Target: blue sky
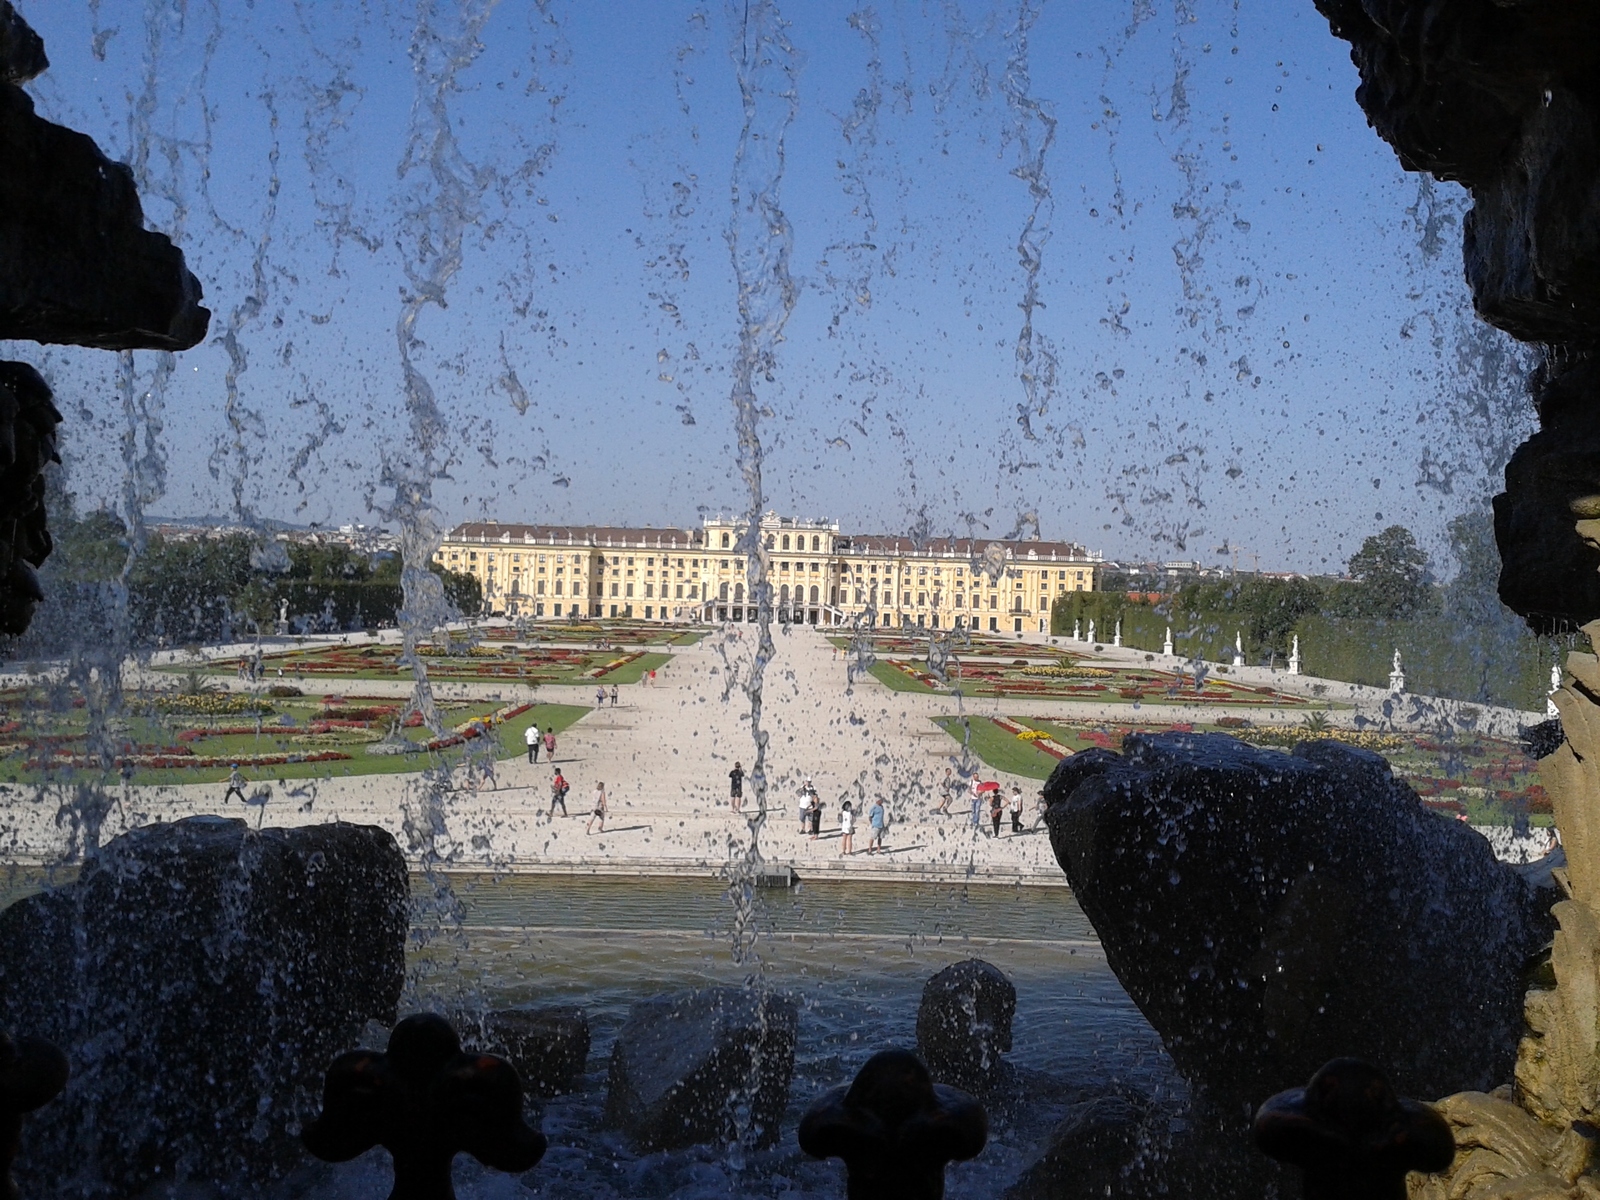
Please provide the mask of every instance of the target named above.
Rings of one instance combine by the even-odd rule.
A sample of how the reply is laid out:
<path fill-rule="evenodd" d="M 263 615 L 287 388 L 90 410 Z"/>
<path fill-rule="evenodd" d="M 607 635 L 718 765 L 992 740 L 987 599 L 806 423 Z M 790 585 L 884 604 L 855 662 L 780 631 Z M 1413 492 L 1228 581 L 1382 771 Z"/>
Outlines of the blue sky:
<path fill-rule="evenodd" d="M 759 382 L 768 506 L 865 530 L 1006 533 L 1031 515 L 1045 537 L 1076 539 L 1111 555 L 1214 558 L 1225 543 L 1267 568 L 1333 569 L 1383 524 L 1409 523 L 1438 554 L 1444 521 L 1484 498 L 1527 407 L 1513 381 L 1462 391 L 1504 345 L 1469 321 L 1460 269 L 1459 191 L 1439 185 L 1424 199 L 1356 109 L 1354 68 L 1310 3 L 832 3 L 779 4 L 801 67 L 779 202 L 793 229 L 797 301 L 771 376 Z M 730 183 L 742 119 L 731 50 L 742 9 L 720 3 L 500 1 L 446 101 L 466 189 L 450 209 L 466 219 L 462 261 L 443 298 L 420 314 L 414 356 L 444 415 L 448 468 L 433 494 L 443 519 L 683 523 L 746 503 L 732 461 L 731 368 L 739 325 L 729 249 Z M 461 10 L 386 3 L 101 0 L 97 6 L 21 6 L 46 40 L 53 68 L 32 87 L 42 112 L 90 133 L 141 172 L 149 219 L 184 244 L 215 313 L 212 338 L 157 380 L 158 355 L 139 355 L 135 388 L 159 414 L 163 472 L 144 484 L 154 513 L 245 512 L 300 522 L 365 519 L 388 499 L 381 462 L 407 455 L 410 432 L 394 329 L 427 232 L 445 227 L 425 163 L 402 170 L 427 77 L 412 70 L 417 33 L 449 35 Z M 42 364 L 60 391 L 76 490 L 123 504 L 127 424 L 114 355 L 22 346 L 9 352 Z M 1034 101 L 1058 123 L 1041 165 L 1049 188 L 1034 326 L 1055 350 L 1057 376 L 1021 427 L 1016 349 L 1026 280 L 1016 245 L 1034 202 L 1018 170 L 1040 146 Z"/>

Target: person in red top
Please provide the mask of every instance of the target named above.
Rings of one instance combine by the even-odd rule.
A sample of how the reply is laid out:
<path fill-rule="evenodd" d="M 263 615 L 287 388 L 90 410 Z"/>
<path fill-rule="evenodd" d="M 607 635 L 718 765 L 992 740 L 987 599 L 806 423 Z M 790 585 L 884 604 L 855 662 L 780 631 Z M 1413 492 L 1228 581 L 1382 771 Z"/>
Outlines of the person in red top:
<path fill-rule="evenodd" d="M 555 809 L 559 804 L 563 816 L 568 815 L 565 803 L 565 797 L 569 789 L 569 785 L 558 768 L 552 782 L 552 802 L 550 812 L 552 819 L 555 814 Z"/>

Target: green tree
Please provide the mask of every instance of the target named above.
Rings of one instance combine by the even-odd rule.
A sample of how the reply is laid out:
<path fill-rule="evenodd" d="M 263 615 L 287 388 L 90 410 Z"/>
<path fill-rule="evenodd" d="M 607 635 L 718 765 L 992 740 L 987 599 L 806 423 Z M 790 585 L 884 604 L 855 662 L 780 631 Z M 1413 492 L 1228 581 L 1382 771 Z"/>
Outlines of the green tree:
<path fill-rule="evenodd" d="M 1361 585 L 1358 606 L 1364 610 L 1354 615 L 1392 619 L 1412 617 L 1430 608 L 1433 601 L 1428 559 L 1409 530 L 1394 524 L 1378 534 L 1368 537 L 1358 552 L 1349 560 L 1348 571 Z"/>

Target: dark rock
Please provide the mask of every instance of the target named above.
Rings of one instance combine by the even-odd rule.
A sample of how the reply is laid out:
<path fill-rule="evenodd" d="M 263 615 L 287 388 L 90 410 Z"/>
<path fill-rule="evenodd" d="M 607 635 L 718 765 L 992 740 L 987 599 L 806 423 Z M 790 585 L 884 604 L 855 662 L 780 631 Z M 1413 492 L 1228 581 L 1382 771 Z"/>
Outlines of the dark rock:
<path fill-rule="evenodd" d="M 576 1006 L 551 1006 L 529 1009 L 491 1010 L 476 1018 L 457 1020 L 466 1048 L 504 1056 L 513 1064 L 530 1094 L 548 1097 L 571 1091 L 584 1072 L 591 1043 L 590 1029 L 584 1009 Z"/>
<path fill-rule="evenodd" d="M 1048 1136 L 1045 1149 L 1005 1193 L 1005 1200 L 1063 1200 L 1129 1196 L 1129 1168 L 1148 1139 L 1149 1105 L 1134 1098 L 1113 1094 L 1079 1102 L 1072 1106 Z"/>
<path fill-rule="evenodd" d="M 842 1158 L 848 1171 L 848 1200 L 940 1200 L 944 1193 L 944 1173 L 947 1163 L 975 1158 L 987 1143 L 988 1125 L 983 1106 L 965 1092 L 933 1081 L 926 1066 L 914 1055 L 900 1049 L 873 1054 L 849 1086 L 832 1089 L 812 1104 L 803 1116 L 796 1136 L 802 1151 L 816 1158 Z"/>
<path fill-rule="evenodd" d="M 1600 361 L 1584 356 L 1551 357 L 1539 372 L 1534 387 L 1543 428 L 1518 447 L 1505 468 L 1505 491 L 1494 499 L 1495 538 L 1503 560 L 1499 586 L 1501 600 L 1542 633 L 1556 633 L 1600 617 L 1600 539 L 1593 525 L 1578 526 L 1596 515 L 1585 501 L 1600 494 Z"/>
<path fill-rule="evenodd" d="M 1090 777 L 1104 773 L 1121 762 L 1123 758 L 1118 753 L 1101 747 L 1091 747 L 1061 759 L 1053 770 L 1044 789 L 1045 800 L 1048 805 L 1067 798 L 1078 785 Z"/>
<path fill-rule="evenodd" d="M 323 1161 L 346 1162 L 381 1144 L 393 1158 L 394 1182 L 391 1200 L 455 1200 L 451 1177 L 453 1159 L 466 1152 L 491 1169 L 512 1173 L 527 1172 L 544 1156 L 547 1139 L 523 1120 L 523 1086 L 515 1068 L 503 1058 L 480 1053 L 466 1054 L 449 1022 L 434 1014 L 418 1014 L 401 1021 L 393 1030 L 384 1054 L 361 1049 L 340 1055 L 329 1067 L 325 1078 L 322 1113 L 303 1130 L 305 1148 Z"/>
<path fill-rule="evenodd" d="M 33 367 L 17 362 L 0 362 L 0 632 L 17 635 L 25 632 L 44 594 L 34 568 L 42 566 L 54 545 L 46 525 L 44 469 L 48 463 L 61 461 L 56 450 L 56 427 L 62 421 L 47 384 Z"/>
<path fill-rule="evenodd" d="M 1519 740 L 1524 753 L 1535 759 L 1541 759 L 1549 756 L 1559 749 L 1564 739 L 1564 731 L 1560 717 L 1555 717 L 1525 728 L 1519 731 Z"/>
<path fill-rule="evenodd" d="M 984 1095 L 1006 1085 L 1014 1072 L 1002 1056 L 1011 1049 L 1017 990 L 1001 970 L 982 960 L 971 959 L 945 968 L 930 978 L 923 991 L 917 1019 L 917 1051 L 935 1081 Z"/>
<path fill-rule="evenodd" d="M 1494 0 L 1317 0 L 1337 36 L 1348 40 L 1362 80 L 1355 97 L 1375 130 L 1393 146 L 1403 166 L 1470 187 L 1476 204 L 1465 225 L 1467 273 L 1480 315 L 1523 341 L 1595 345 L 1600 331 L 1600 162 L 1596 154 L 1596 77 L 1600 77 L 1600 12 L 1594 5 L 1498 2 Z"/>
<path fill-rule="evenodd" d="M 1122 763 L 1052 802 L 1048 816 L 1053 848 L 1118 977 L 1165 1043 L 1181 1073 L 1227 1111 L 1239 1112 L 1343 1053 L 1382 1063 L 1397 1087 L 1419 1096 L 1487 1089 L 1509 1078 L 1522 1025 L 1523 967 L 1548 937 L 1548 921 L 1529 888 L 1472 830 L 1428 812 L 1379 756 L 1332 742 L 1303 743 L 1293 755 L 1256 749 L 1223 735 L 1129 735 Z"/>
<path fill-rule="evenodd" d="M 0 1198 L 16 1200 L 20 1193 L 12 1177 L 12 1169 L 20 1147 L 23 1116 L 50 1102 L 63 1090 L 69 1077 L 69 1066 L 63 1053 L 53 1044 L 43 1039 L 25 1036 L 14 1040 L 0 1031 Z"/>
<path fill-rule="evenodd" d="M 1306 1200 L 1406 1200 L 1408 1172 L 1437 1173 L 1449 1168 L 1457 1151 L 1451 1125 L 1428 1105 L 1396 1095 L 1381 1072 L 1355 1059 L 1335 1059 L 1319 1069 L 1306 1087 L 1290 1089 L 1269 1098 L 1256 1113 L 1252 1133 L 1262 1153 L 1302 1170 Z"/>
<path fill-rule="evenodd" d="M 700 1143 L 732 1143 L 765 1146 L 776 1142 L 793 1070 L 797 1022 L 796 1006 L 784 996 L 731 987 L 715 987 L 658 996 L 634 1005 L 615 1042 L 610 1060 L 606 1112 L 607 1123 L 622 1129 L 637 1148 L 648 1151 L 679 1148 Z"/>
<path fill-rule="evenodd" d="M 0 176 L 0 338 L 116 349 L 188 349 L 204 339 L 211 313 L 202 306 L 200 282 L 185 267 L 183 255 L 164 235 L 146 229 L 131 170 L 107 158 L 89 137 L 38 117 L 30 97 L 12 83 L 0 83 L 0 153 L 6 165 Z M 43 58 L 29 58 L 28 39 L 10 10 L 0 14 L 0 51 L 12 47 L 8 70 L 27 72 Z"/>
<path fill-rule="evenodd" d="M 16 12 L 9 0 L 0 0 L 0 84 L 20 85 L 29 81 L 45 71 L 49 66 L 42 39 Z"/>
<path fill-rule="evenodd" d="M 1355 97 L 1375 130 L 1393 146 L 1403 166 L 1467 185 L 1475 203 L 1463 222 L 1465 271 L 1479 316 L 1518 339 L 1543 346 L 1547 362 L 1535 386 L 1542 429 L 1507 466 L 1507 491 L 1495 499 L 1496 537 L 1502 557 L 1501 598 L 1542 634 L 1600 619 L 1597 540 L 1576 533 L 1572 500 L 1600 494 L 1595 423 L 1600 401 L 1591 360 L 1600 349 L 1600 88 L 1600 6 L 1535 0 L 1316 0 L 1336 35 L 1347 40 L 1362 80 Z"/>
<path fill-rule="evenodd" d="M 23 899 L 0 913 L 0 1009 L 11 1023 L 62 1045 L 74 1073 L 63 1098 L 33 1119 L 18 1172 L 29 1191 L 65 1196 L 127 1196 L 157 1181 L 198 1180 L 245 1182 L 273 1179 L 304 1156 L 294 1135 L 299 1115 L 312 1107 L 321 1073 L 333 1056 L 355 1043 L 369 1018 L 392 1024 L 403 980 L 409 897 L 405 863 L 391 835 L 375 827 L 339 824 L 253 831 L 241 820 L 201 817 L 141 828 L 107 843 L 72 885 Z"/>

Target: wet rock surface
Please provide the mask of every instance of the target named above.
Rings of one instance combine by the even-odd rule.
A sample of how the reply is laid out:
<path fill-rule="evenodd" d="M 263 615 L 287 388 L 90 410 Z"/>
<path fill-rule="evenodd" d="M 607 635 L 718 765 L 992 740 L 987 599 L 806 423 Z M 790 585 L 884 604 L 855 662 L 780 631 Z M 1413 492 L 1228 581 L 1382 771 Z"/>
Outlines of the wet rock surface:
<path fill-rule="evenodd" d="M 54 547 L 47 527 L 45 467 L 60 460 L 56 447 L 56 429 L 62 419 L 44 379 L 29 365 L 16 362 L 0 362 L 0 633 L 17 635 L 25 632 L 44 593 L 34 568 L 42 566 Z"/>
<path fill-rule="evenodd" d="M 1545 363 L 1532 381 L 1542 431 L 1523 446 L 1507 469 L 1507 491 L 1495 499 L 1496 535 L 1502 556 L 1501 597 L 1540 632 L 1600 618 L 1600 538 L 1574 528 L 1600 513 L 1574 511 L 1572 501 L 1600 493 L 1600 395 L 1594 358 L 1600 350 L 1600 88 L 1600 7 L 1532 0 L 1316 0 L 1335 34 L 1348 41 L 1362 81 L 1355 95 L 1373 128 L 1394 148 L 1404 167 L 1468 186 L 1475 202 L 1464 222 L 1464 267 L 1479 316 L 1516 338 L 1542 346 Z"/>
<path fill-rule="evenodd" d="M 972 959 L 944 968 L 929 979 L 923 992 L 917 1018 L 917 1052 L 935 1081 L 981 1095 L 1009 1086 L 1016 1074 L 1004 1056 L 1012 1047 L 1012 1026 L 1017 1004 L 1015 987 L 1002 971 L 983 960 Z"/>
<path fill-rule="evenodd" d="M 210 313 L 200 305 L 201 285 L 185 265 L 183 255 L 166 236 L 146 229 L 131 169 L 104 156 L 91 138 L 38 117 L 31 98 L 17 86 L 47 67 L 43 44 L 5 0 L 0 0 L 0 153 L 7 167 L 0 175 L 0 338 L 116 349 L 188 349 L 206 334 Z"/>
<path fill-rule="evenodd" d="M 62 1098 L 34 1115 L 17 1173 L 25 1191 L 36 1195 L 127 1196 L 151 1185 L 191 1179 L 235 1186 L 276 1178 L 305 1157 L 295 1138 L 296 1115 L 313 1113 L 322 1072 L 334 1056 L 355 1043 L 369 1018 L 392 1024 L 403 980 L 409 892 L 404 861 L 392 837 L 378 828 L 343 824 L 251 831 L 242 820 L 193 818 L 143 828 L 109 842 L 72 884 L 21 900 L 0 914 L 0 1007 L 13 1027 L 54 1040 L 71 1060 L 72 1078 Z"/>
<path fill-rule="evenodd" d="M 1168 735 L 1127 737 L 1120 762 L 1102 762 L 1099 774 L 1063 771 L 1046 788 L 1052 846 L 1119 979 L 1165 1043 L 1182 1075 L 1226 1111 L 1239 1111 L 1306 1077 L 1331 1058 L 1354 1054 L 1380 1064 L 1399 1090 L 1424 1097 L 1495 1086 L 1510 1077 L 1522 1028 L 1523 967 L 1549 937 L 1549 925 L 1531 888 L 1466 827 L 1428 812 L 1379 756 L 1332 742 L 1303 743 L 1293 755 L 1256 749 L 1223 735 Z"/>
<path fill-rule="evenodd" d="M 1005 1193 L 1005 1200 L 1060 1200 L 1065 1197 L 1129 1196 L 1136 1157 L 1151 1141 L 1149 1104 L 1134 1096 L 1104 1095 L 1075 1103 L 1051 1132 L 1039 1157 Z"/>
<path fill-rule="evenodd" d="M 591 1043 L 590 1027 L 583 1008 L 575 1006 L 547 1006 L 539 1008 L 492 1010 L 475 1019 L 457 1020 L 465 1048 L 503 1056 L 514 1065 L 528 1093 L 546 1098 L 571 1091 L 584 1072 Z"/>
<path fill-rule="evenodd" d="M 793 1072 L 798 1012 L 793 1002 L 785 997 L 733 987 L 716 987 L 657 996 L 634 1005 L 614 1044 L 610 1061 L 606 1105 L 606 1123 L 622 1129 L 636 1148 L 644 1151 L 682 1148 L 699 1143 L 733 1143 L 762 1146 L 776 1142 Z"/>

